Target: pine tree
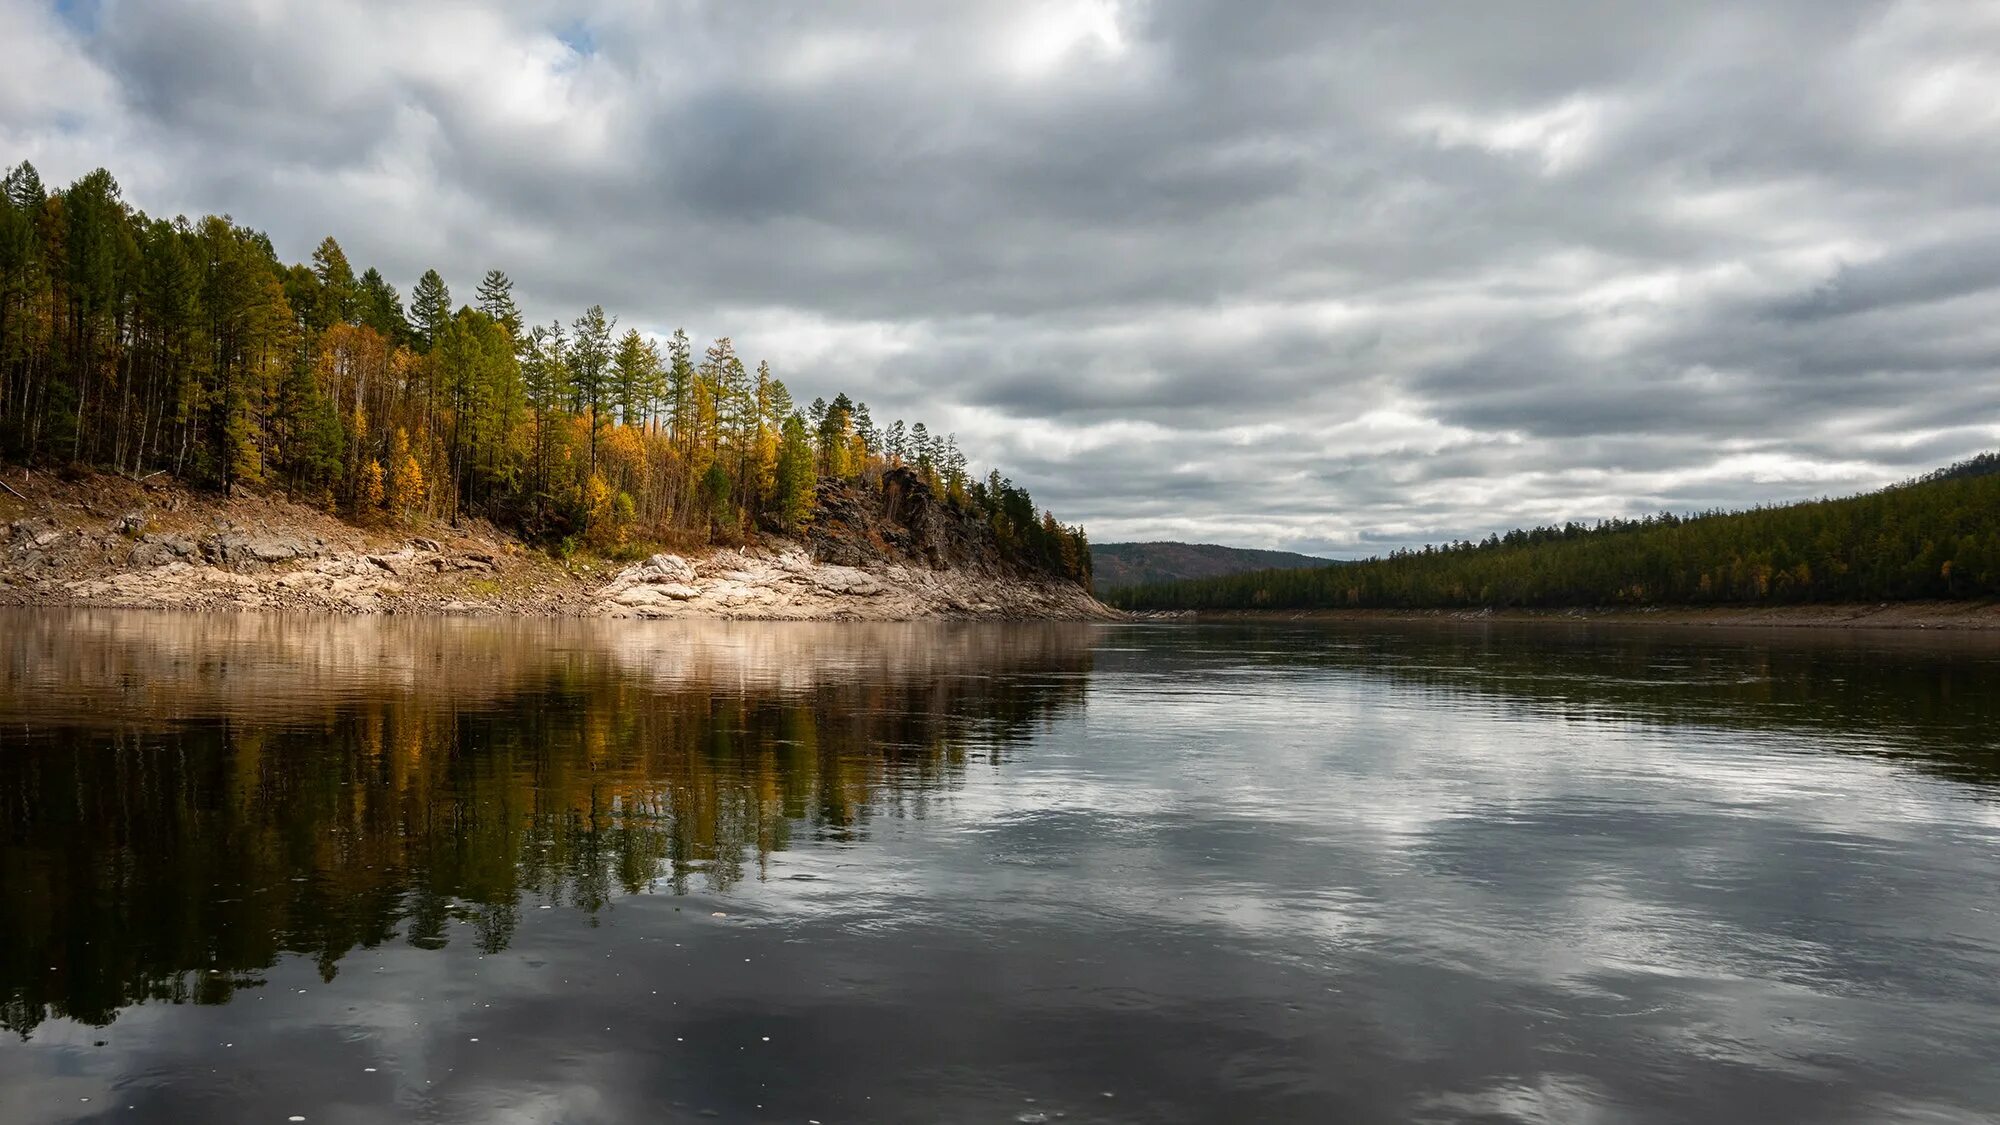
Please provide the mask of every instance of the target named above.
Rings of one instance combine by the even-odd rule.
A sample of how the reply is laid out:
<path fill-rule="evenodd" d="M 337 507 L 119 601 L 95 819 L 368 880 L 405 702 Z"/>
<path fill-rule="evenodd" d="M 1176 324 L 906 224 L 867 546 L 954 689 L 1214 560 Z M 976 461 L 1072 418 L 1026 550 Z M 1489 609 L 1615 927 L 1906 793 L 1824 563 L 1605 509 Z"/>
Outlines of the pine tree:
<path fill-rule="evenodd" d="M 666 391 L 669 401 L 671 434 L 676 445 L 685 454 L 692 440 L 694 401 L 693 388 L 697 373 L 691 358 L 691 344 L 684 330 L 676 329 L 668 345 L 669 356 L 666 377 Z"/>
<path fill-rule="evenodd" d="M 40 223 L 47 201 L 35 168 L 25 161 L 12 168 L 0 182 L 0 451 L 26 452 L 34 385 L 28 358 L 43 350 L 32 337 L 40 334 L 32 310 L 45 286 L 43 251 L 40 241 Z"/>
<path fill-rule="evenodd" d="M 528 402 L 534 409 L 546 413 L 561 409 L 571 394 L 568 375 L 567 339 L 563 325 L 557 320 L 546 326 L 537 326 L 529 333 L 526 350 L 528 358 L 523 367 Z"/>
<path fill-rule="evenodd" d="M 702 382 L 707 385 L 715 413 L 716 425 L 710 437 L 711 457 L 719 452 L 721 441 L 725 435 L 740 443 L 746 436 L 745 424 L 753 410 L 748 374 L 729 337 L 719 337 L 708 348 L 699 372 Z"/>
<path fill-rule="evenodd" d="M 91 395 L 103 387 L 103 348 L 111 342 L 114 315 L 121 296 L 121 244 L 124 240 L 126 214 L 117 183 L 106 170 L 96 169 L 62 192 L 64 279 L 71 325 L 70 342 L 74 380 L 68 388 L 71 410 L 64 413 L 63 425 L 69 432 L 68 453 L 73 460 L 81 458 L 90 420 Z"/>
<path fill-rule="evenodd" d="M 360 322 L 372 328 L 392 346 L 409 343 L 411 331 L 399 293 L 374 267 L 370 267 L 362 274 L 358 284 L 358 317 Z"/>
<path fill-rule="evenodd" d="M 820 423 L 818 435 L 819 472 L 823 475 L 839 478 L 847 477 L 857 467 L 853 463 L 850 446 L 853 403 L 845 393 L 840 393 L 826 409 Z"/>
<path fill-rule="evenodd" d="M 573 338 L 570 370 L 577 413 L 588 412 L 590 435 L 589 469 L 594 473 L 597 466 L 599 437 L 607 422 L 605 407 L 608 401 L 612 330 L 616 323 L 615 318 L 607 319 L 601 306 L 593 305 L 572 323 Z"/>
<path fill-rule="evenodd" d="M 128 472 L 136 476 L 164 448 L 169 428 L 184 431 L 196 411 L 199 388 L 196 359 L 199 353 L 200 279 L 188 250 L 188 231 L 184 225 L 156 221 L 149 224 L 141 241 L 141 264 L 137 311 L 148 343 L 140 370 L 146 389 L 139 411 L 139 432 L 132 451 Z"/>
<path fill-rule="evenodd" d="M 750 396 L 748 433 L 746 437 L 745 454 L 739 467 L 739 504 L 746 509 L 756 511 L 773 491 L 781 436 L 779 427 L 773 425 L 774 386 L 779 386 L 772 376 L 768 362 L 760 361 Z"/>
<path fill-rule="evenodd" d="M 513 283 L 503 271 L 495 269 L 487 273 L 477 288 L 475 307 L 506 330 L 512 340 L 519 341 L 522 337 L 523 322 L 513 296 Z"/>
<path fill-rule="evenodd" d="M 434 270 L 427 270 L 419 280 L 412 293 L 409 318 L 412 324 L 419 350 L 427 354 L 434 348 L 438 337 L 451 317 L 451 300 L 449 290 L 440 274 Z"/>
<path fill-rule="evenodd" d="M 872 457 L 880 453 L 880 437 L 876 430 L 868 407 L 865 402 L 856 402 L 853 412 L 853 422 L 855 435 L 859 439 L 864 456 Z"/>
<path fill-rule="evenodd" d="M 815 501 L 813 455 L 804 418 L 793 411 L 784 418 L 776 463 L 774 493 L 774 514 L 776 523 L 784 531 L 797 531 L 810 519 Z"/>
<path fill-rule="evenodd" d="M 359 319 L 361 293 L 348 260 L 338 243 L 332 236 L 327 236 L 313 253 L 312 272 L 319 284 L 319 308 L 315 317 L 316 327 L 321 329 L 336 324 L 352 322 Z"/>
<path fill-rule="evenodd" d="M 537 326 L 529 335 L 524 373 L 526 396 L 534 414 L 533 458 L 534 503 L 537 526 L 546 521 L 549 486 L 550 415 L 561 409 L 570 394 L 567 346 L 563 325 L 558 319 L 547 326 Z"/>
<path fill-rule="evenodd" d="M 955 434 L 947 434 L 938 458 L 941 472 L 947 493 L 951 498 L 961 501 L 965 499 L 967 480 L 967 459 L 957 445 Z"/>
<path fill-rule="evenodd" d="M 766 413 L 767 423 L 774 429 L 782 429 L 783 422 L 796 411 L 791 393 L 783 381 L 773 378 L 770 384 Z"/>
<path fill-rule="evenodd" d="M 639 425 L 648 418 L 652 389 L 657 380 L 661 362 L 657 348 L 635 329 L 629 329 L 619 340 L 614 360 L 614 366 L 620 421 L 626 425 Z"/>

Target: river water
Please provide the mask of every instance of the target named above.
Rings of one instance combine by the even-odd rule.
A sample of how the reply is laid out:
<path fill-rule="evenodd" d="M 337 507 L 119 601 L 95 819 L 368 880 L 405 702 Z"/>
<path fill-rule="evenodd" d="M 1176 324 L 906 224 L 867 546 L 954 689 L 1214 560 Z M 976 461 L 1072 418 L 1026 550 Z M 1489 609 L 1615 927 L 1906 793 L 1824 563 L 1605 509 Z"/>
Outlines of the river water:
<path fill-rule="evenodd" d="M 2000 648 L 1980 639 L 1570 626 L 820 625 L 512 622 L 5 611 L 0 626 L 0 1122 L 835 1122 L 1980 1121 L 2000 1114 Z"/>

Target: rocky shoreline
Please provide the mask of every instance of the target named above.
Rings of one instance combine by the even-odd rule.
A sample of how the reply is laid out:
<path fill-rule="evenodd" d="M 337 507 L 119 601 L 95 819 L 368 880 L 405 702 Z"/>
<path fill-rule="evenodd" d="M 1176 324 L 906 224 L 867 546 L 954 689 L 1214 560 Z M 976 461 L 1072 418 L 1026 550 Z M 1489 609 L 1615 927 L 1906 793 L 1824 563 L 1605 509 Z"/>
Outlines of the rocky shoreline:
<path fill-rule="evenodd" d="M 169 486 L 151 489 L 117 477 L 64 482 L 43 474 L 9 475 L 9 492 L 0 494 L 0 605 L 115 607 L 214 611 L 293 610 L 347 613 L 797 620 L 904 620 L 934 618 L 1105 620 L 1121 618 L 1074 582 L 976 559 L 932 561 L 894 556 L 826 562 L 806 543 L 768 537 L 754 545 L 681 554 L 659 553 L 631 565 L 592 557 L 559 561 L 486 524 L 385 529 L 357 528 L 315 509 L 273 497 L 213 498 Z"/>
<path fill-rule="evenodd" d="M 862 567 L 817 562 L 799 545 L 781 540 L 764 547 L 720 552 L 693 561 L 664 553 L 622 571 L 592 593 L 606 616 L 819 620 L 906 620 L 928 618 L 994 617 L 1020 619 L 1115 619 L 1120 617 L 1074 583 L 1038 577 L 950 568 L 941 570 L 893 563 Z"/>

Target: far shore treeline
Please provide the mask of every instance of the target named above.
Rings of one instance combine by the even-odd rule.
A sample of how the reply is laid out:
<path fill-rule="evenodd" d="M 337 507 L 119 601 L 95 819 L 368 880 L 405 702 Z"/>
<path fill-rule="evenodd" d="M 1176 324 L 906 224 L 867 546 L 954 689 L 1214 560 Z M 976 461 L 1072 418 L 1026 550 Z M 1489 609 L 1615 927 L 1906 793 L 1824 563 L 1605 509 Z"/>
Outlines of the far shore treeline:
<path fill-rule="evenodd" d="M 223 216 L 159 219 L 130 207 L 109 172 L 93 171 L 65 189 L 46 191 L 32 165 L 21 163 L 0 182 L 0 459 L 97 468 L 139 477 L 165 473 L 196 487 L 271 489 L 367 523 L 482 515 L 549 545 L 740 542 L 760 528 L 791 533 L 811 522 L 817 492 L 829 481 L 879 489 L 885 471 L 906 465 L 959 513 L 991 525 L 1006 558 L 1086 581 L 1090 556 L 1081 528 L 1063 526 L 997 471 L 975 478 L 954 438 L 897 420 L 882 426 L 845 393 L 801 408 L 765 363 L 751 368 L 724 336 L 700 349 L 680 330 L 662 347 L 594 305 L 568 323 L 524 324 L 505 273 L 487 272 L 470 303 L 456 303 L 444 277 L 426 271 L 407 300 L 374 267 L 356 271 L 332 236 L 320 243 L 309 264 L 284 265 L 267 236 Z"/>
<path fill-rule="evenodd" d="M 1110 592 L 1105 599 L 1125 609 L 1146 610 L 1546 607 L 1869 602 L 1918 599 L 1973 599 L 2000 596 L 2000 455 L 1986 454 L 1905 484 L 1858 496 L 1741 511 L 1543 527 L 1319 568 L 1270 571 L 1131 587 Z"/>

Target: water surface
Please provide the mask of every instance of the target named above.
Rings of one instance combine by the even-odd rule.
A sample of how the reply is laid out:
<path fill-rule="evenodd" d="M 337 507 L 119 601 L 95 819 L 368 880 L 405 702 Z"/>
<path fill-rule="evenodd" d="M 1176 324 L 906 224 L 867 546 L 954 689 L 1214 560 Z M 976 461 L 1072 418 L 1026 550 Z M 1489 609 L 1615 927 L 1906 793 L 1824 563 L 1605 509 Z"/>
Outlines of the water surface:
<path fill-rule="evenodd" d="M 1981 1121 L 2000 1113 L 2000 650 L 1975 639 L 1570 627 L 586 624 L 69 612 L 0 612 L 0 1121 L 443 1122 Z"/>

